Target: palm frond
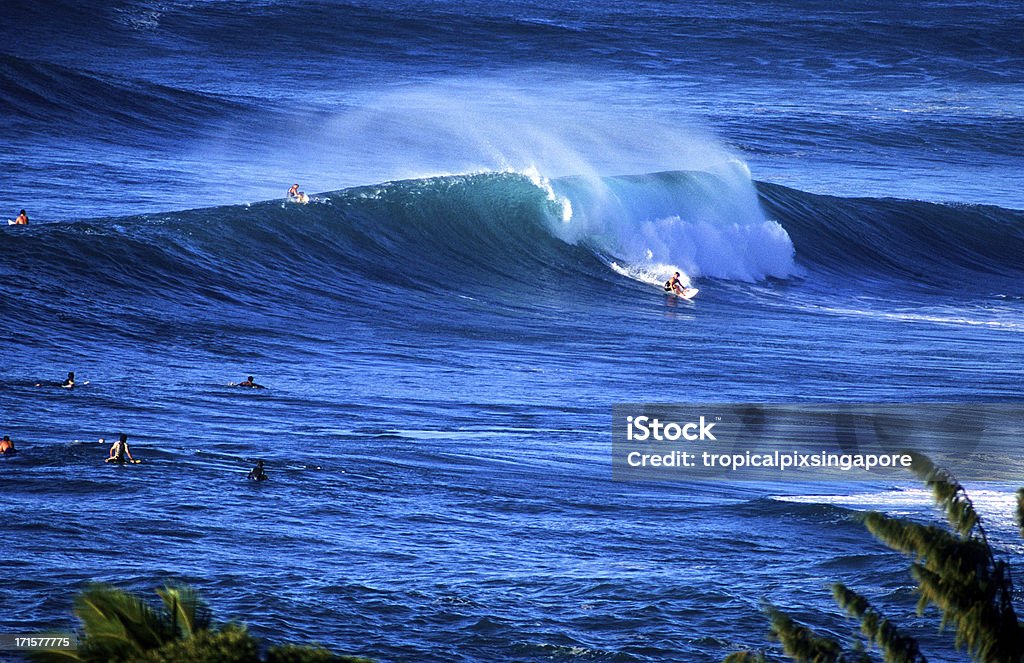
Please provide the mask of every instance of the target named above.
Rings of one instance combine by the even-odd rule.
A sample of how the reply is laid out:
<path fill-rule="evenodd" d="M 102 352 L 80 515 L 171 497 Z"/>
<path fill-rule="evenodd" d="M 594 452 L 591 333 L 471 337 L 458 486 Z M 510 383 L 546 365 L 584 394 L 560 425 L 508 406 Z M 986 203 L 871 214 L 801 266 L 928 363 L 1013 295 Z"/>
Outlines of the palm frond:
<path fill-rule="evenodd" d="M 196 591 L 186 586 L 173 586 L 169 585 L 156 591 L 163 603 L 169 619 L 170 630 L 179 638 L 190 638 L 200 632 L 208 630 L 211 624 L 211 613 Z"/>

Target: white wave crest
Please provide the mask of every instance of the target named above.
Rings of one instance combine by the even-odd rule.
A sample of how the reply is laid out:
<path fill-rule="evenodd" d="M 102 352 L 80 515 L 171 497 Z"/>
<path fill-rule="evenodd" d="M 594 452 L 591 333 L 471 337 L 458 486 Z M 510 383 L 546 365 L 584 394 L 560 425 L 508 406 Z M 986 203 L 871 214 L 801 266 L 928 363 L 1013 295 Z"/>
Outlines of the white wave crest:
<path fill-rule="evenodd" d="M 745 164 L 728 160 L 714 173 L 666 173 L 637 177 L 555 182 L 554 195 L 571 200 L 573 214 L 569 220 L 552 225 L 551 231 L 568 243 L 589 245 L 612 259 L 613 269 L 631 278 L 645 282 L 661 282 L 677 269 L 692 278 L 706 277 L 753 282 L 770 277 L 783 278 L 799 274 L 792 241 L 780 223 L 765 218 Z"/>

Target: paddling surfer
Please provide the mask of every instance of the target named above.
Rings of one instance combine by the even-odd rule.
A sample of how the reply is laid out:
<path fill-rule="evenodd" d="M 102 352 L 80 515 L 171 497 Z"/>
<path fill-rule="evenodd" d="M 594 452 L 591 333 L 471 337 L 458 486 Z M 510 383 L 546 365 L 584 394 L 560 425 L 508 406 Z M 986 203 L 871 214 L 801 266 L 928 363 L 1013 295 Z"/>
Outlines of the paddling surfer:
<path fill-rule="evenodd" d="M 35 383 L 34 387 L 53 386 L 69 389 L 73 389 L 75 385 L 75 372 L 68 372 L 67 377 L 65 380 L 59 383 L 53 382 L 39 382 Z"/>
<path fill-rule="evenodd" d="M 235 386 L 242 387 L 258 389 L 264 389 L 265 387 L 261 385 L 254 382 L 254 376 L 249 375 L 246 380 L 238 384 Z"/>

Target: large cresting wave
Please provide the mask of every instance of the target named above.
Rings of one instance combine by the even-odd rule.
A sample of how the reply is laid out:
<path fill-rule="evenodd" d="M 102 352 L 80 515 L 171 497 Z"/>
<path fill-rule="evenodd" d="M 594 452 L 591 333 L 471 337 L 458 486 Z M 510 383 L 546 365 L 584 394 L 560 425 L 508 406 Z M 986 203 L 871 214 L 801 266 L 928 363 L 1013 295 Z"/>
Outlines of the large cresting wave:
<path fill-rule="evenodd" d="M 321 194 L 308 205 L 274 201 L 158 214 L 4 228 L 0 235 L 8 259 L 0 267 L 5 282 L 18 284 L 0 302 L 0 314 L 16 328 L 20 320 L 28 328 L 44 319 L 131 331 L 133 319 L 186 310 L 194 320 L 262 310 L 318 312 L 328 316 L 339 310 L 373 313 L 383 306 L 431 306 L 439 296 L 498 301 L 508 305 L 542 306 L 570 293 L 602 302 L 612 292 L 635 298 L 637 280 L 656 283 L 676 268 L 713 291 L 713 281 L 760 282 L 770 279 L 817 281 L 829 288 L 858 288 L 864 279 L 887 282 L 883 293 L 903 284 L 986 289 L 996 283 L 1007 293 L 1024 283 L 1024 213 L 992 207 L 943 206 L 911 201 L 827 198 L 773 185 L 753 185 L 740 166 L 732 172 L 671 172 L 607 178 L 561 177 L 550 182 L 536 173 L 486 173 L 392 182 Z"/>
<path fill-rule="evenodd" d="M 180 296 L 214 301 L 293 300 L 296 292 L 359 297 L 368 286 L 463 292 L 510 292 L 552 287 L 569 288 L 581 277 L 622 285 L 622 273 L 640 279 L 664 277 L 669 269 L 680 269 L 692 278 L 759 280 L 769 276 L 786 277 L 796 272 L 792 245 L 781 225 L 763 217 L 753 186 L 706 173 L 684 172 L 600 179 L 566 178 L 549 181 L 533 171 L 435 177 L 379 184 L 318 195 L 309 205 L 275 201 L 167 213 L 48 224 L 6 230 L 3 242 L 41 278 L 40 293 L 55 279 L 67 290 L 90 285 L 91 293 L 126 291 L 131 298 Z"/>

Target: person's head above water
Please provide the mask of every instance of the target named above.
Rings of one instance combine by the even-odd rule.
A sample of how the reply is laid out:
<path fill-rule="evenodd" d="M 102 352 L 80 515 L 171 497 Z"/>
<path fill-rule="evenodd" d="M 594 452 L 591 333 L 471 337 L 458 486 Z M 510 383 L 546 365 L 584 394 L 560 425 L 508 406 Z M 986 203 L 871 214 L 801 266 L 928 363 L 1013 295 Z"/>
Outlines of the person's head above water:
<path fill-rule="evenodd" d="M 75 373 L 73 372 L 68 372 L 68 377 L 69 379 L 73 379 L 75 377 Z"/>
<path fill-rule="evenodd" d="M 25 209 L 21 209 L 19 213 L 19 215 L 25 215 L 27 214 Z"/>
<path fill-rule="evenodd" d="M 4 435 L 3 437 L 3 441 L 7 442 L 11 442 L 10 441 L 9 435 Z"/>
<path fill-rule="evenodd" d="M 247 377 L 247 381 L 249 382 L 251 382 L 254 380 L 254 376 L 250 375 Z"/>
<path fill-rule="evenodd" d="M 119 441 L 123 443 L 127 441 L 127 435 L 123 433 L 121 433 L 119 439 Z"/>

